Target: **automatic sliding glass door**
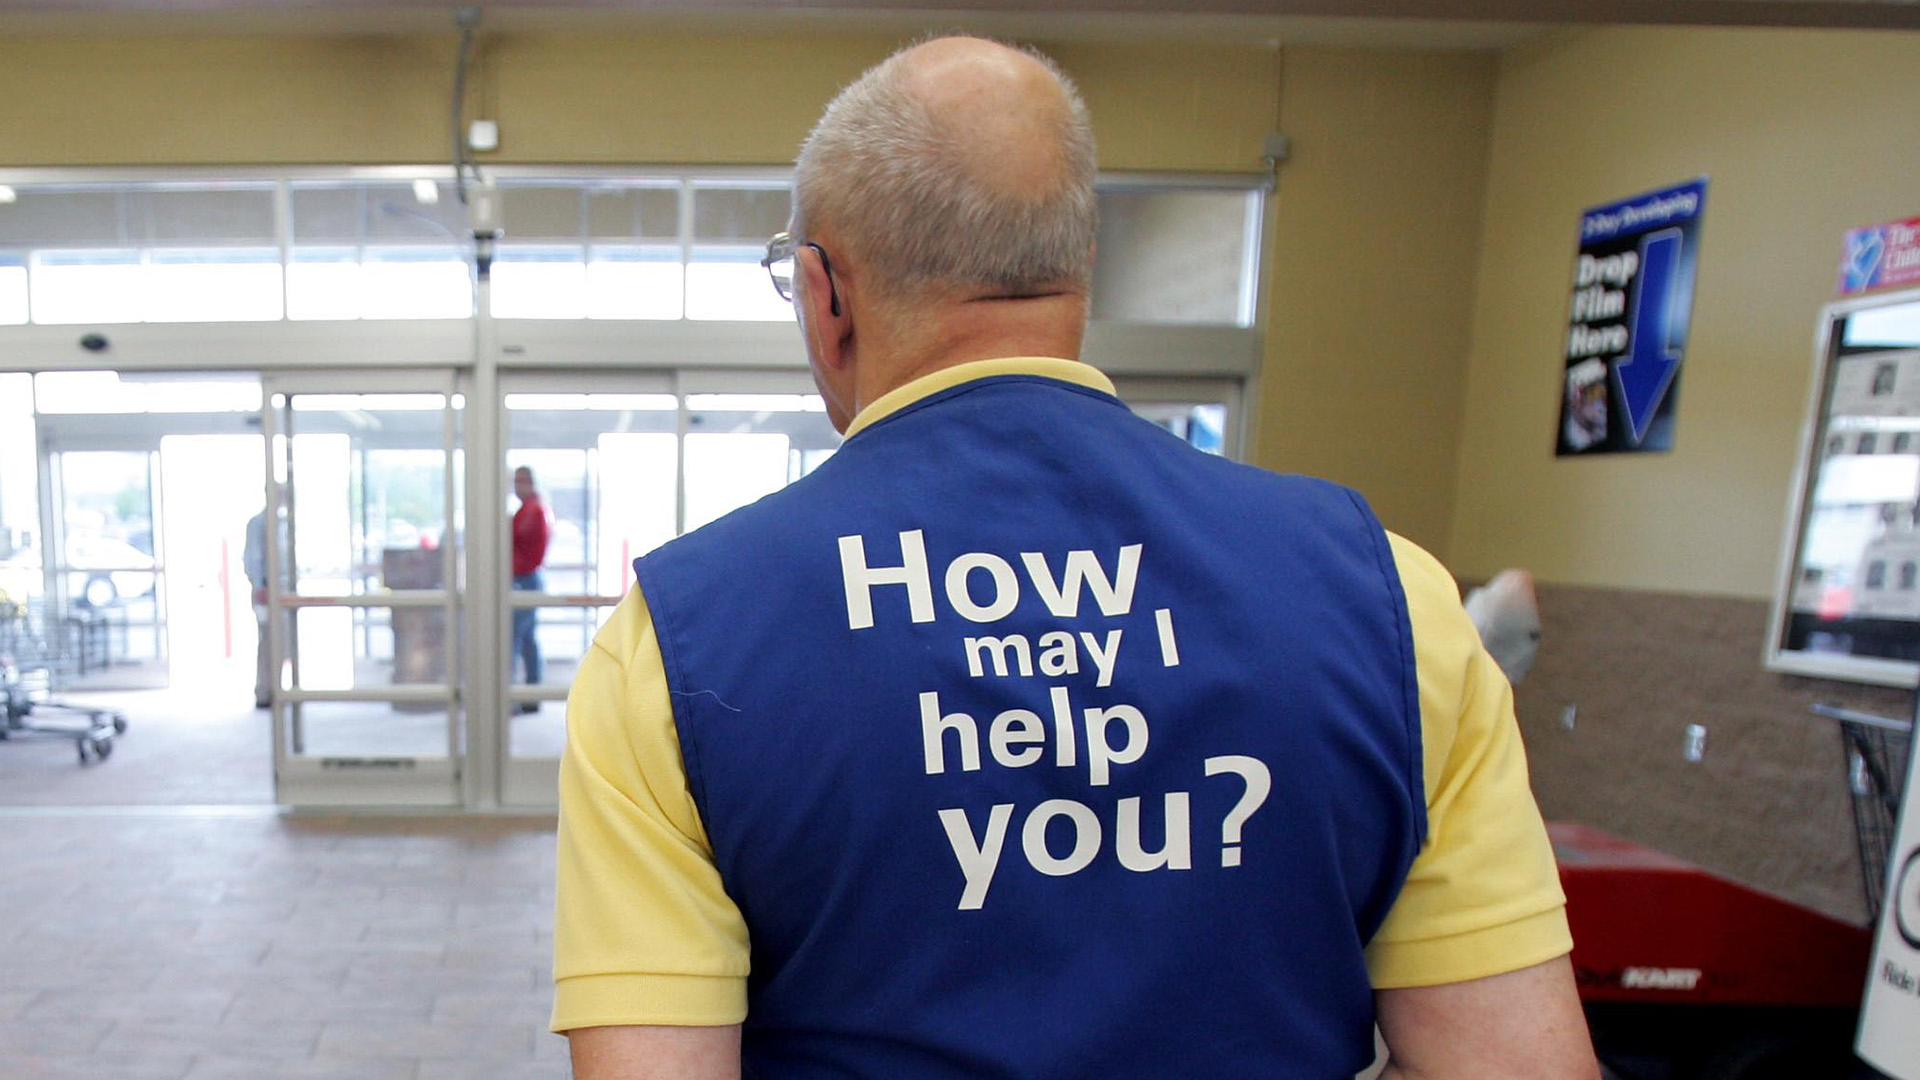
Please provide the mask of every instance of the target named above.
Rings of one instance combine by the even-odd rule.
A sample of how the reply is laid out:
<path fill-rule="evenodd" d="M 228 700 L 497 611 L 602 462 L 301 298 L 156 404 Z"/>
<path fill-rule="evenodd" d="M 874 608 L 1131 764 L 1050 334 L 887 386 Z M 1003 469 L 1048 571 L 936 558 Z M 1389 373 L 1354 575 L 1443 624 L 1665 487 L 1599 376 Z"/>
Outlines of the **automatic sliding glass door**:
<path fill-rule="evenodd" d="M 519 542 L 521 566 L 503 566 L 501 586 L 509 607 L 500 621 L 506 706 L 502 802 L 511 805 L 551 805 L 555 799 L 557 764 L 565 737 L 564 698 L 593 637 L 633 582 L 632 561 L 654 547 L 792 482 L 825 460 L 840 442 L 804 374 L 747 372 L 626 377 L 517 374 L 503 377 L 500 425 L 505 437 L 504 476 L 510 481 L 522 467 L 551 519 L 544 557 L 530 576 L 531 552 L 511 525 L 521 500 L 505 497 L 501 518 L 503 562 L 511 564 Z"/>
<path fill-rule="evenodd" d="M 630 560 L 677 535 L 680 413 L 670 374 L 650 376 L 568 376 L 504 375 L 500 415 L 506 481 L 500 521 L 504 565 L 500 592 L 508 601 L 499 623 L 502 645 L 505 718 L 502 802 L 511 805 L 551 805 L 555 799 L 557 763 L 565 738 L 565 697 L 596 632 L 632 583 Z M 543 546 L 527 517 L 543 512 L 547 522 Z"/>
<path fill-rule="evenodd" d="M 464 404 L 448 371 L 269 376 L 263 423 L 269 444 L 269 516 L 280 519 L 268 542 L 270 675 L 278 801 L 295 805 L 458 805 L 463 751 L 458 665 L 459 495 L 458 416 Z"/>
<path fill-rule="evenodd" d="M 124 449 L 72 449 L 49 434 L 43 446 L 56 542 L 50 546 L 52 611 L 58 613 L 47 628 L 67 660 L 64 689 L 127 689 L 167 686 L 166 577 L 160 558 L 157 503 L 158 445 Z"/>

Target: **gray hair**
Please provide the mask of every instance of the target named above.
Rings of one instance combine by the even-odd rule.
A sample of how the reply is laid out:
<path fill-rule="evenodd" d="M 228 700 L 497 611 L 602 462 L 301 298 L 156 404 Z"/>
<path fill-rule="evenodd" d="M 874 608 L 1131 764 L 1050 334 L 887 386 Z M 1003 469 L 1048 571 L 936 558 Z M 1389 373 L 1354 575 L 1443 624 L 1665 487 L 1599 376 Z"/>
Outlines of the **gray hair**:
<path fill-rule="evenodd" d="M 994 186 L 979 157 L 985 148 L 964 145 L 946 124 L 905 87 L 892 58 L 872 68 L 836 96 L 802 146 L 796 165 L 793 234 L 804 238 L 808 223 L 830 224 L 844 234 L 882 291 L 912 296 L 942 289 L 987 290 L 1017 296 L 1063 287 L 1089 288 L 1097 217 L 1094 189 L 1095 149 L 1086 107 L 1072 81 L 1047 57 L 1030 49 L 1019 49 L 1048 68 L 1064 92 L 1069 109 L 1054 131 L 1059 181 L 1046 189 L 1019 191 Z"/>

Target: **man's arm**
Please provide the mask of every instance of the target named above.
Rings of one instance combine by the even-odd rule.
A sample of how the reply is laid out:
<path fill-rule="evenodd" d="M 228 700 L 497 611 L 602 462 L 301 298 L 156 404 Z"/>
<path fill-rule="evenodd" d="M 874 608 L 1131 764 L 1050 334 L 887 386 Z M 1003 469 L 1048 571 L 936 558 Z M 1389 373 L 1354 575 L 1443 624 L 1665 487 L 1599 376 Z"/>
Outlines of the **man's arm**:
<path fill-rule="evenodd" d="M 1464 982 L 1377 991 L 1377 1019 L 1388 1050 L 1388 1062 L 1380 1080 L 1599 1080 L 1600 1075 L 1566 956 L 1519 970 Z"/>
<path fill-rule="evenodd" d="M 688 785 L 673 719 L 668 685 L 645 599 L 637 586 L 622 600 L 581 663 L 569 697 L 567 745 L 561 761 L 554 934 L 555 1001 L 551 1029 L 571 1035 L 583 1078 L 738 1076 L 738 1026 L 745 1015 L 750 952 L 744 919 L 725 891 Z M 688 1052 L 711 1047 L 715 1038 L 733 1049 L 731 1071 L 699 1073 L 688 1063 Z"/>
<path fill-rule="evenodd" d="M 579 1028 L 569 1032 L 574 1080 L 740 1080 L 741 1070 L 739 1025 L 708 1027 L 636 1026 Z"/>
<path fill-rule="evenodd" d="M 1388 916 L 1368 946 L 1369 969 L 1376 991 L 1377 1016 L 1391 1061 L 1382 1076 L 1394 1080 L 1594 1080 L 1598 1074 L 1567 955 L 1572 945 L 1552 849 L 1531 792 L 1510 688 L 1461 607 L 1452 578 L 1430 555 L 1398 537 L 1390 537 L 1408 605 L 1418 672 L 1428 835 Z"/>

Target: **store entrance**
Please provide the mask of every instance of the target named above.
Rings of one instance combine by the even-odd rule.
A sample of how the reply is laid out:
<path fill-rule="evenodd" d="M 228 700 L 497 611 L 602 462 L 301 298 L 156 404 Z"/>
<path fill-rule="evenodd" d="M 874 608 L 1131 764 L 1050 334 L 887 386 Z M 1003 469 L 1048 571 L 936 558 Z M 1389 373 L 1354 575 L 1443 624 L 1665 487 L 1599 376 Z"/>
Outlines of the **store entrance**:
<path fill-rule="evenodd" d="M 53 730 L 15 733 L 0 750 L 0 803 L 18 805 L 269 804 L 272 800 L 268 727 L 252 700 L 256 639 L 243 563 L 245 522 L 262 505 L 263 445 L 258 426 L 259 380 L 247 372 L 125 373 L 94 371 L 0 376 L 0 424 L 8 438 L 0 438 L 0 654 L 11 659 L 12 680 L 35 701 L 23 723 Z M 128 727 L 110 759 L 80 767 L 70 742 L 55 734 L 89 709 L 125 717 Z"/>
<path fill-rule="evenodd" d="M 263 505 L 263 446 L 259 435 L 221 434 L 182 434 L 162 437 L 159 449 L 163 559 L 167 577 L 164 612 L 168 685 L 224 703 L 243 704 L 251 700 L 256 665 L 257 635 L 245 562 L 245 524 Z"/>
<path fill-rule="evenodd" d="M 259 615 L 269 642 L 266 694 L 271 709 L 276 800 L 289 805 L 458 805 L 464 752 L 459 665 L 461 544 L 459 415 L 466 405 L 449 370 L 268 375 L 262 421 L 271 449 L 265 508 L 255 531 L 261 538 L 266 588 Z"/>
<path fill-rule="evenodd" d="M 262 447 L 258 426 L 259 382 L 251 373 L 171 374 L 124 378 L 115 372 L 56 372 L 10 378 L 29 405 L 12 419 L 32 432 L 33 457 L 10 452 L 3 463 L 8 496 L 37 489 L 37 500 L 8 499 L 8 592 L 29 603 L 46 658 L 58 661 L 61 687 L 68 691 L 155 690 L 188 683 L 216 698 L 238 683 L 227 667 L 250 647 L 241 561 L 243 523 L 260 506 Z"/>

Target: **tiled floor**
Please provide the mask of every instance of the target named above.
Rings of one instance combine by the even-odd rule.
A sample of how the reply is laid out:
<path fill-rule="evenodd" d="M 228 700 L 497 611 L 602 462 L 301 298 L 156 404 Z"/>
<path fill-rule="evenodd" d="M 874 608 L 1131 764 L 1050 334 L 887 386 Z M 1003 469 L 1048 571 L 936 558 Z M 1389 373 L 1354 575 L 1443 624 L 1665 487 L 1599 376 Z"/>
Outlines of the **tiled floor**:
<path fill-rule="evenodd" d="M 116 739 L 112 756 L 99 764 L 80 767 L 72 739 L 10 739 L 0 743 L 0 805 L 25 806 L 133 805 L 264 805 L 273 802 L 271 734 L 267 712 L 253 710 L 244 686 L 239 693 L 203 698 L 185 690 L 69 694 L 62 699 L 119 710 L 130 723 L 125 737 Z M 71 726 L 77 719 L 56 710 L 38 709 L 27 719 L 55 726 Z"/>
<path fill-rule="evenodd" d="M 238 692 L 204 697 L 189 689 L 67 694 L 62 699 L 121 711 L 130 725 L 106 762 L 80 767 L 72 739 L 13 739 L 0 742 L 0 806 L 151 805 L 264 805 L 273 802 L 270 714 L 253 709 L 244 686 Z M 326 703 L 309 717 L 306 750 L 313 755 L 445 755 L 447 743 L 445 714 L 401 712 L 384 703 Z M 564 744 L 564 701 L 547 701 L 537 713 L 513 715 L 509 735 L 513 755 L 520 757 L 557 757 Z M 72 716 L 38 708 L 30 719 L 60 726 L 74 722 Z"/>
<path fill-rule="evenodd" d="M 551 818 L 287 817 L 263 810 L 115 809 L 0 809 L 0 1076 L 10 1080 L 190 1080 L 340 1077 L 355 1080 L 556 1080 L 567 1075 L 564 1040 L 546 1033 L 553 827 Z"/>
<path fill-rule="evenodd" d="M 264 1080 L 335 1077 L 357 1080 L 555 1080 L 568 1076 L 565 1041 L 544 1031 L 550 990 L 553 818 L 288 816 L 274 810 L 270 714 L 252 709 L 249 684 L 185 679 L 171 691 L 68 692 L 65 699 L 122 711 L 130 724 L 108 760 L 82 767 L 70 738 L 0 741 L 0 1080 Z M 309 752 L 445 753 L 445 720 L 375 704 L 343 705 L 311 720 Z M 512 744 L 519 754 L 555 755 L 562 739 L 564 704 L 549 701 L 539 714 L 513 717 Z M 59 724 L 72 718 L 40 708 L 31 719 Z"/>

